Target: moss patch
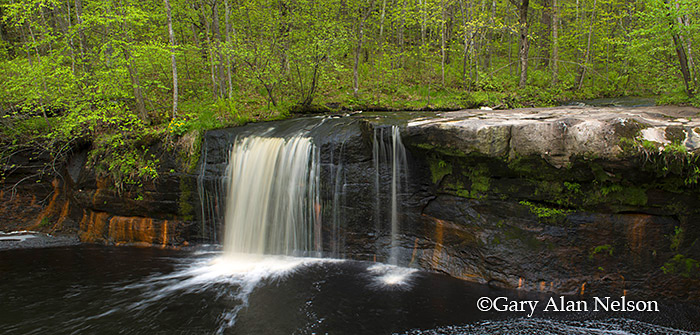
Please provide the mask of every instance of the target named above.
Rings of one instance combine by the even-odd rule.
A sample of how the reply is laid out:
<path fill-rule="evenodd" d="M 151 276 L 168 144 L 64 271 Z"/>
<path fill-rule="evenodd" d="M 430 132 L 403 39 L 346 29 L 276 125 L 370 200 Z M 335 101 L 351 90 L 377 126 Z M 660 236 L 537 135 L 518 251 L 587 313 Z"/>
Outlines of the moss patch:
<path fill-rule="evenodd" d="M 452 165 L 443 160 L 433 158 L 428 161 L 431 172 L 432 180 L 433 184 L 438 184 L 445 176 L 452 173 Z"/>
<path fill-rule="evenodd" d="M 193 194 L 192 185 L 186 182 L 184 178 L 181 178 L 179 186 L 180 190 L 180 195 L 178 203 L 178 213 L 183 220 L 193 220 L 194 216 L 194 207 L 192 204 L 193 198 Z"/>
<path fill-rule="evenodd" d="M 470 197 L 475 198 L 479 198 L 485 196 L 489 190 L 490 186 L 490 178 L 488 169 L 485 164 L 480 164 L 476 166 L 469 168 L 466 174 L 469 179 L 471 183 Z"/>
<path fill-rule="evenodd" d="M 564 219 L 571 210 L 562 209 L 549 207 L 532 203 L 528 201 L 520 201 L 519 203 L 524 206 L 527 207 L 530 212 L 538 217 L 540 220 L 551 223 L 558 222 Z"/>

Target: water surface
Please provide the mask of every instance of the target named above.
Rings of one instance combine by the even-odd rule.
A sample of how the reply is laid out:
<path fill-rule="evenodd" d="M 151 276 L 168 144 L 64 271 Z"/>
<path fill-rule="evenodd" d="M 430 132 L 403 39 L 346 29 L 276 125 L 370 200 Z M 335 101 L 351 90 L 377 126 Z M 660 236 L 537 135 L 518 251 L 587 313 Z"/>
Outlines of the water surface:
<path fill-rule="evenodd" d="M 506 296 L 512 299 L 546 299 L 544 295 L 507 290 L 466 282 L 443 275 L 376 263 L 317 258 L 225 256 L 216 247 L 185 250 L 80 245 L 70 247 L 0 251 L 0 300 L 2 304 L 0 320 L 2 334 L 67 334 L 74 333 L 127 334 L 324 334 L 387 334 L 397 332 L 414 334 L 513 333 L 537 333 L 545 329 L 550 334 L 631 334 L 666 333 L 689 334 L 698 328 L 698 309 L 680 305 L 662 305 L 664 313 L 657 315 L 599 314 L 538 315 L 528 319 L 525 313 L 501 314 L 478 312 L 475 302 L 481 296 Z"/>

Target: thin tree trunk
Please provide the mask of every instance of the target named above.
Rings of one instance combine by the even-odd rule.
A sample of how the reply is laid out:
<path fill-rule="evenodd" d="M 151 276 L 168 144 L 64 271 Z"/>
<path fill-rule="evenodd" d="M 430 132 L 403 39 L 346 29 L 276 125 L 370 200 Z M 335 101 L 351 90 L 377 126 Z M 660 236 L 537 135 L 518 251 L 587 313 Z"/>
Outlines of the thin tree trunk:
<path fill-rule="evenodd" d="M 402 4 L 401 15 L 400 14 L 401 19 L 399 23 L 397 40 L 399 47 L 400 52 L 399 61 L 400 66 L 403 67 L 404 65 L 403 61 L 404 59 L 403 55 L 404 51 L 404 33 L 405 27 L 406 5 L 406 0 L 403 0 Z"/>
<path fill-rule="evenodd" d="M 559 63 L 559 39 L 558 35 L 559 25 L 559 15 L 558 0 L 553 0 L 552 7 L 553 12 L 552 25 L 552 58 L 551 62 L 552 74 L 552 83 L 553 87 L 558 81 Z"/>
<path fill-rule="evenodd" d="M 176 58 L 175 52 L 176 46 L 175 38 L 173 29 L 172 24 L 172 17 L 171 8 L 169 0 L 163 0 L 166 8 L 168 29 L 169 35 L 169 40 L 171 47 L 171 62 L 173 78 L 173 111 L 172 115 L 173 119 L 177 116 L 178 106 L 178 80 Z"/>
<path fill-rule="evenodd" d="M 143 93 L 141 88 L 139 74 L 128 47 L 132 42 L 128 29 L 127 23 L 123 20 L 122 27 L 122 33 L 125 37 L 126 43 L 123 43 L 121 47 L 127 69 L 129 73 L 135 100 L 136 100 L 136 111 L 138 116 L 144 123 L 148 124 L 150 123 L 150 119 L 146 110 Z M 125 16 L 124 9 L 121 0 L 120 0 L 119 5 L 122 17 Z"/>
<path fill-rule="evenodd" d="M 591 19 L 589 25 L 589 30 L 587 40 L 587 46 L 584 54 L 584 58 L 583 63 L 580 69 L 577 80 L 577 89 L 581 91 L 583 84 L 585 77 L 586 71 L 589 65 L 590 61 L 590 56 L 591 46 L 593 27 L 595 20 L 596 16 L 596 12 L 597 0 L 594 0 L 593 9 L 591 16 Z"/>
<path fill-rule="evenodd" d="M 78 31 L 79 33 L 80 55 L 81 63 L 83 67 L 84 73 L 89 65 L 85 60 L 85 54 L 87 50 L 87 43 L 84 31 L 82 16 L 83 16 L 82 7 L 82 0 L 75 0 L 76 18 L 76 23 L 79 27 Z"/>
<path fill-rule="evenodd" d="M 494 20 L 496 17 L 496 0 L 492 0 L 491 5 L 491 14 L 489 18 L 489 26 L 486 35 L 487 45 L 486 43 L 485 50 L 484 69 L 489 69 L 492 63 L 492 45 L 494 41 L 493 35 L 494 27 Z"/>
<path fill-rule="evenodd" d="M 681 40 L 677 33 L 672 33 L 672 36 L 677 55 L 679 60 L 681 72 L 683 77 L 688 97 L 692 98 L 695 95 L 691 87 L 691 83 L 692 81 L 690 71 L 688 65 L 688 61 L 686 53 Z"/>
<path fill-rule="evenodd" d="M 467 64 L 469 48 L 468 39 L 469 32 L 465 30 L 464 35 L 463 42 L 462 65 L 462 82 L 466 87 L 466 80 Z M 460 5 L 460 9 L 462 16 L 462 26 L 467 28 L 468 13 L 465 8 L 464 1 L 460 0 L 459 5 Z"/>
<path fill-rule="evenodd" d="M 682 74 L 687 94 L 689 98 L 693 98 L 694 94 L 692 86 L 692 79 L 690 70 L 688 66 L 688 60 L 687 56 L 683 42 L 681 38 L 675 30 L 676 19 L 671 17 L 672 6 L 669 2 L 669 0 L 665 0 L 665 4 L 668 6 L 669 26 L 674 45 L 679 62 L 681 73 Z"/>
<path fill-rule="evenodd" d="M 44 98 L 43 97 L 44 93 L 47 92 L 47 88 L 45 78 L 43 75 L 39 75 L 42 81 L 42 92 L 39 93 L 39 102 L 42 115 L 50 131 L 52 127 L 45 110 Z M 27 24 L 28 30 L 33 43 L 36 54 L 37 61 L 37 65 L 41 65 L 41 59 L 35 36 L 31 27 L 31 20 Z M 30 63 L 31 65 L 31 60 Z"/>
<path fill-rule="evenodd" d="M 150 120 L 146 111 L 145 106 L 144 99 L 142 91 L 140 84 L 139 75 L 129 51 L 126 47 L 123 47 L 122 50 L 126 63 L 126 65 L 132 84 L 133 91 L 136 102 L 136 110 L 139 117 L 144 123 L 150 123 Z"/>
<path fill-rule="evenodd" d="M 542 0 L 542 24 L 546 29 L 547 34 L 543 34 L 541 45 L 542 63 L 543 68 L 549 67 L 549 64 L 551 52 L 551 38 L 552 34 L 550 33 L 553 27 L 552 23 L 553 15 L 553 7 L 550 1 L 553 0 Z"/>
<path fill-rule="evenodd" d="M 446 53 L 446 20 L 445 15 L 444 0 L 443 2 L 441 28 L 441 83 L 444 87 L 445 83 L 445 73 Z"/>
<path fill-rule="evenodd" d="M 426 34 L 427 12 L 427 0 L 419 0 L 419 3 L 421 6 L 420 10 L 421 14 L 421 47 L 425 45 L 426 38 Z"/>
<path fill-rule="evenodd" d="M 215 70 L 215 63 L 212 44 L 211 38 L 211 34 L 208 21 L 206 17 L 203 12 L 205 10 L 203 5 L 202 10 L 199 14 L 200 14 L 200 20 L 205 28 L 205 32 L 207 45 L 207 50 L 210 66 L 210 72 L 212 87 L 212 93 L 214 98 L 218 98 L 218 84 L 216 79 Z"/>
<path fill-rule="evenodd" d="M 682 42 L 686 48 L 686 53 L 688 64 L 691 80 L 694 86 L 698 86 L 697 79 L 697 75 L 695 72 L 695 66 L 693 58 L 692 45 L 692 38 L 685 36 L 679 36 Z M 680 16 L 676 19 L 678 20 L 678 25 L 686 28 L 690 26 L 689 19 L 687 16 Z M 675 6 L 677 10 L 680 10 L 680 6 L 677 0 L 675 2 Z"/>
<path fill-rule="evenodd" d="M 6 33 L 5 32 L 4 21 L 2 20 L 0 20 L 0 41 L 7 41 Z M 4 15 L 3 10 L 3 6 L 0 6 L 0 17 L 1 19 Z M 382 17 L 382 21 L 383 23 L 383 19 Z"/>
<path fill-rule="evenodd" d="M 219 25 L 218 4 L 218 0 L 214 0 L 212 8 L 212 25 L 213 35 L 217 59 L 216 70 L 218 93 L 218 98 L 224 98 L 224 84 L 225 80 L 223 64 L 224 64 L 223 57 L 221 50 L 221 31 Z"/>
<path fill-rule="evenodd" d="M 226 60 L 226 64 L 227 84 L 228 88 L 227 93 L 229 99 L 232 99 L 232 69 L 230 49 L 232 47 L 231 43 L 231 34 L 230 11 L 229 0 L 224 0 L 225 8 L 225 13 L 226 35 L 226 48 L 225 52 Z"/>
<path fill-rule="evenodd" d="M 514 0 L 510 0 L 519 10 L 519 20 L 520 30 L 519 28 L 520 38 L 519 56 L 520 64 L 520 72 L 519 87 L 524 88 L 527 83 L 528 59 L 529 48 L 528 29 L 529 28 L 527 19 L 529 6 L 529 0 L 521 0 L 520 4 Z"/>
<path fill-rule="evenodd" d="M 70 0 L 66 2 L 67 13 L 67 17 L 66 15 L 68 27 L 68 36 L 71 36 L 68 40 L 69 44 L 71 61 L 71 70 L 74 77 L 76 73 L 75 68 L 75 49 L 72 31 L 73 28 L 71 14 L 71 7 Z"/>
<path fill-rule="evenodd" d="M 357 97 L 359 93 L 359 73 L 358 75 L 359 61 L 360 53 L 362 48 L 364 33 L 364 29 L 365 23 L 373 9 L 374 4 L 375 0 L 372 0 L 367 8 L 365 13 L 363 13 L 359 26 L 358 38 L 355 53 L 353 71 L 353 88 L 354 96 Z"/>
<path fill-rule="evenodd" d="M 386 0 L 383 0 L 381 13 L 380 20 L 379 43 L 380 42 L 382 45 L 383 48 L 383 36 L 384 28 L 385 16 L 386 10 L 385 12 L 386 6 Z"/>

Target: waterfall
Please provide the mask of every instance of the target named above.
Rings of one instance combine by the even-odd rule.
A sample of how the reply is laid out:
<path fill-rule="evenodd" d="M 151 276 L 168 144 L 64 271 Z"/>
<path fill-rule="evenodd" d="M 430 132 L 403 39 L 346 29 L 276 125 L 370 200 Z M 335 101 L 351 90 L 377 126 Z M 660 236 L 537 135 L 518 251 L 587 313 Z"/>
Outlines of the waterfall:
<path fill-rule="evenodd" d="M 380 232 L 384 219 L 382 216 L 382 199 L 386 197 L 386 193 L 388 193 L 391 211 L 389 220 L 391 229 L 391 241 L 390 248 L 389 263 L 396 265 L 398 261 L 399 246 L 398 241 L 400 227 L 399 216 L 399 197 L 401 189 L 401 178 L 407 176 L 407 161 L 405 148 L 401 140 L 400 132 L 400 128 L 396 125 L 388 127 L 377 127 L 374 129 L 373 150 L 373 155 L 375 171 L 375 221 L 376 229 Z M 382 180 L 386 178 L 390 178 L 390 184 L 388 192 L 382 187 Z"/>
<path fill-rule="evenodd" d="M 401 141 L 399 126 L 375 126 L 366 143 L 360 121 L 329 119 L 299 119 L 282 122 L 274 127 L 257 125 L 237 130 L 234 137 L 221 130 L 212 134 L 202 155 L 201 175 L 198 181 L 203 223 L 202 231 L 216 233 L 218 225 L 224 224 L 218 240 L 223 243 L 225 254 L 258 254 L 343 257 L 347 255 L 382 255 L 380 259 L 397 266 L 399 262 L 402 199 L 407 173 L 406 151 Z M 362 236 L 377 241 L 374 250 L 357 248 Z M 351 240 L 351 249 L 345 244 Z M 214 150 L 208 155 L 207 148 Z"/>
<path fill-rule="evenodd" d="M 230 154 L 227 172 L 229 185 L 226 200 L 224 250 L 225 254 L 245 253 L 250 254 L 281 254 L 286 255 L 299 254 L 303 255 L 321 251 L 321 206 L 319 196 L 319 153 L 309 138 L 298 135 L 287 139 L 282 138 L 249 136 L 235 142 Z"/>

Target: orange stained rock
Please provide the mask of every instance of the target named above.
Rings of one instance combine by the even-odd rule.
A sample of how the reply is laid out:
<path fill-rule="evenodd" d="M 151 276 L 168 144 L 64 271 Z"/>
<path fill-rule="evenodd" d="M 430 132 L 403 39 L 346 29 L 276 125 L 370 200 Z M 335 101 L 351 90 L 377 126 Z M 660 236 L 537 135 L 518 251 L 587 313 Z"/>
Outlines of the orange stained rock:
<path fill-rule="evenodd" d="M 166 247 L 168 243 L 169 239 L 168 238 L 168 220 L 164 220 L 162 224 L 162 239 L 161 243 L 162 247 Z"/>
<path fill-rule="evenodd" d="M 127 217 L 115 216 L 110 219 L 108 235 L 111 240 L 116 243 L 134 243 L 143 242 L 153 244 L 156 240 L 156 230 L 154 226 L 152 218 L 134 217 Z"/>
<path fill-rule="evenodd" d="M 80 240 L 84 242 L 91 242 L 104 241 L 105 227 L 107 223 L 108 214 L 104 212 L 97 212 L 89 211 L 89 215 L 86 211 L 84 213 L 80 223 Z"/>
<path fill-rule="evenodd" d="M 415 259 L 417 252 L 418 241 L 418 237 L 415 238 L 414 246 L 411 258 L 411 261 L 409 262 L 409 266 L 412 265 L 415 260 Z"/>
<path fill-rule="evenodd" d="M 455 277 L 462 280 L 471 281 L 476 281 L 475 278 L 478 279 L 482 279 L 484 278 L 474 273 L 462 272 L 461 275 Z"/>
<path fill-rule="evenodd" d="M 35 222 L 35 227 L 39 227 L 42 223 L 43 220 L 47 217 L 55 214 L 57 205 L 56 204 L 58 198 L 60 194 L 60 183 L 58 179 L 54 178 L 51 183 L 53 187 L 53 192 L 52 196 L 48 204 L 42 211 L 37 218 Z M 31 201 L 34 202 L 35 198 Z"/>
<path fill-rule="evenodd" d="M 646 228 L 650 221 L 651 216 L 644 214 L 634 214 L 633 217 L 633 221 L 629 228 L 627 232 L 627 238 L 629 242 L 629 248 L 633 251 L 635 255 L 639 255 L 644 247 L 644 238 L 646 234 Z"/>
<path fill-rule="evenodd" d="M 584 282 L 581 286 L 580 295 L 584 295 L 585 291 L 585 287 L 586 283 Z"/>
<path fill-rule="evenodd" d="M 435 232 L 435 240 L 436 242 L 434 250 L 431 261 L 433 268 L 437 268 L 439 263 L 443 247 L 444 227 L 444 222 L 438 219 L 434 219 L 436 223 Z"/>
<path fill-rule="evenodd" d="M 519 278 L 518 289 L 522 288 L 523 282 L 523 278 L 521 277 Z"/>
<path fill-rule="evenodd" d="M 541 281 L 540 284 L 540 291 L 544 291 L 546 288 L 546 283 L 545 281 Z"/>
<path fill-rule="evenodd" d="M 70 209 L 70 201 L 68 200 L 66 200 L 60 213 L 59 216 L 57 223 L 57 225 L 61 225 L 68 217 Z"/>

